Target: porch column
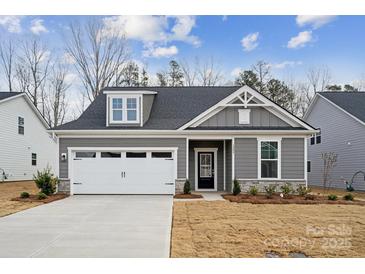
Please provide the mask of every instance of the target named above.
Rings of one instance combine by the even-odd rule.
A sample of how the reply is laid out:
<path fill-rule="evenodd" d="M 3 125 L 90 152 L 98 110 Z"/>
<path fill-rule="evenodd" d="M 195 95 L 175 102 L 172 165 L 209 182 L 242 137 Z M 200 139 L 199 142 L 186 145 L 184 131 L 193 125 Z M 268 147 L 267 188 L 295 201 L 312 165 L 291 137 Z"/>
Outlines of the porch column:
<path fill-rule="evenodd" d="M 232 164 L 232 180 L 236 179 L 235 178 L 235 138 L 232 138 L 232 162 L 231 160 Z"/>
<path fill-rule="evenodd" d="M 186 179 L 189 179 L 190 181 L 189 174 L 189 138 L 186 138 Z"/>

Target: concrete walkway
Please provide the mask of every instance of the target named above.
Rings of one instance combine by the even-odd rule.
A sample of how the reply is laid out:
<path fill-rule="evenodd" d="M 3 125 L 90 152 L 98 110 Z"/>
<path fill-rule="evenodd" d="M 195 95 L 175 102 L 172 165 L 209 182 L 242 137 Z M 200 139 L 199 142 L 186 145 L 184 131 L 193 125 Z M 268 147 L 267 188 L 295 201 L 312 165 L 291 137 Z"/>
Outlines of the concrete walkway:
<path fill-rule="evenodd" d="M 172 196 L 156 195 L 127 195 L 89 196 L 74 196 L 58 201 L 26 210 L 15 214 L 0 218 L 0 257 L 169 257 L 169 253 L 172 213 Z"/>
<path fill-rule="evenodd" d="M 220 195 L 225 194 L 227 193 L 225 192 L 192 192 L 195 194 L 199 194 L 203 196 L 203 198 L 185 199 L 175 199 L 173 200 L 177 202 L 195 201 L 224 201 L 225 199 Z"/>

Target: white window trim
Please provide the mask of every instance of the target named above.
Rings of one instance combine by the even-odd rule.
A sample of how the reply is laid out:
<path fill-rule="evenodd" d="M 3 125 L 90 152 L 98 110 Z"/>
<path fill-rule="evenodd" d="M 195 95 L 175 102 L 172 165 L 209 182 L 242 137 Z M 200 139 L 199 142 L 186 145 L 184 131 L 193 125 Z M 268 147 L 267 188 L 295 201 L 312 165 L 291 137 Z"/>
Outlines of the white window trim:
<path fill-rule="evenodd" d="M 281 180 L 281 148 L 282 138 L 269 137 L 267 138 L 261 138 L 257 139 L 258 160 L 258 179 L 261 180 Z M 278 174 L 277 178 L 262 178 L 261 175 L 261 143 L 264 142 L 277 142 L 278 144 L 278 160 L 277 158 L 278 166 Z"/>
<path fill-rule="evenodd" d="M 217 157 L 218 153 L 218 148 L 194 148 L 195 155 L 194 159 L 195 165 L 195 191 L 217 191 L 217 178 L 218 171 L 217 169 L 218 165 L 218 161 Z M 199 189 L 198 186 L 198 160 L 199 162 L 198 156 L 198 152 L 214 152 L 214 189 Z"/>
<path fill-rule="evenodd" d="M 112 124 L 139 124 L 141 119 L 140 114 L 141 113 L 140 108 L 140 100 L 141 96 L 139 95 L 110 95 L 109 98 L 110 98 L 109 109 L 109 116 L 110 120 L 109 123 Z M 124 101 L 122 102 L 123 120 L 121 121 L 117 121 L 113 120 L 113 99 L 121 99 Z M 128 121 L 127 118 L 127 99 L 129 99 L 130 98 L 135 98 L 136 100 L 136 112 L 137 112 L 136 116 L 137 119 L 133 121 Z"/>

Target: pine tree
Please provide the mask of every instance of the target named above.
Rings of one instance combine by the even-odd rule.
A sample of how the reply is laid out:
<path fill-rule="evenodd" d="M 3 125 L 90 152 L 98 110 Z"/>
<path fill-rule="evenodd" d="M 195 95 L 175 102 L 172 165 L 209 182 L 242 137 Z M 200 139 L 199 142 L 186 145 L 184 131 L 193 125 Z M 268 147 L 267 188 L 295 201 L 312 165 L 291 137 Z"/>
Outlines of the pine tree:
<path fill-rule="evenodd" d="M 168 82 L 167 80 L 167 76 L 165 72 L 158 72 L 160 73 L 156 73 L 157 81 L 157 85 L 164 87 L 167 86 Z"/>
<path fill-rule="evenodd" d="M 143 68 L 141 73 L 140 86 L 145 87 L 147 87 L 148 86 L 149 78 L 148 74 L 145 68 Z"/>
<path fill-rule="evenodd" d="M 123 68 L 120 83 L 121 86 L 139 86 L 139 68 L 137 64 L 135 62 L 131 61 Z"/>
<path fill-rule="evenodd" d="M 184 75 L 181 69 L 179 64 L 174 60 L 171 60 L 169 64 L 170 68 L 168 73 L 169 77 L 169 86 L 177 87 L 178 86 L 183 86 L 184 79 Z"/>

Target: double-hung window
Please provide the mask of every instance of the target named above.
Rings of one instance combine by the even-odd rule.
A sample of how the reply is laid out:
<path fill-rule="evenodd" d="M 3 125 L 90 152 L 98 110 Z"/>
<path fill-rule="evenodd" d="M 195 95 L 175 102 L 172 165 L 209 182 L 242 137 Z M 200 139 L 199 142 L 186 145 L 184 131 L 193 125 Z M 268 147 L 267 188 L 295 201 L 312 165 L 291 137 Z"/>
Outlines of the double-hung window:
<path fill-rule="evenodd" d="M 273 178 L 277 179 L 281 176 L 279 175 L 280 171 L 279 169 L 280 167 L 280 162 L 279 164 L 280 159 L 279 154 L 280 145 L 279 141 L 260 141 L 259 149 L 260 149 L 259 157 L 260 173 L 261 171 L 260 177 L 263 178 Z"/>
<path fill-rule="evenodd" d="M 111 104 L 110 119 L 111 123 L 139 123 L 140 118 L 139 115 L 139 98 L 136 96 L 119 96 L 117 97 L 112 97 L 111 100 Z"/>
<path fill-rule="evenodd" d="M 19 116 L 18 119 L 18 134 L 23 135 L 24 135 L 24 118 Z"/>

